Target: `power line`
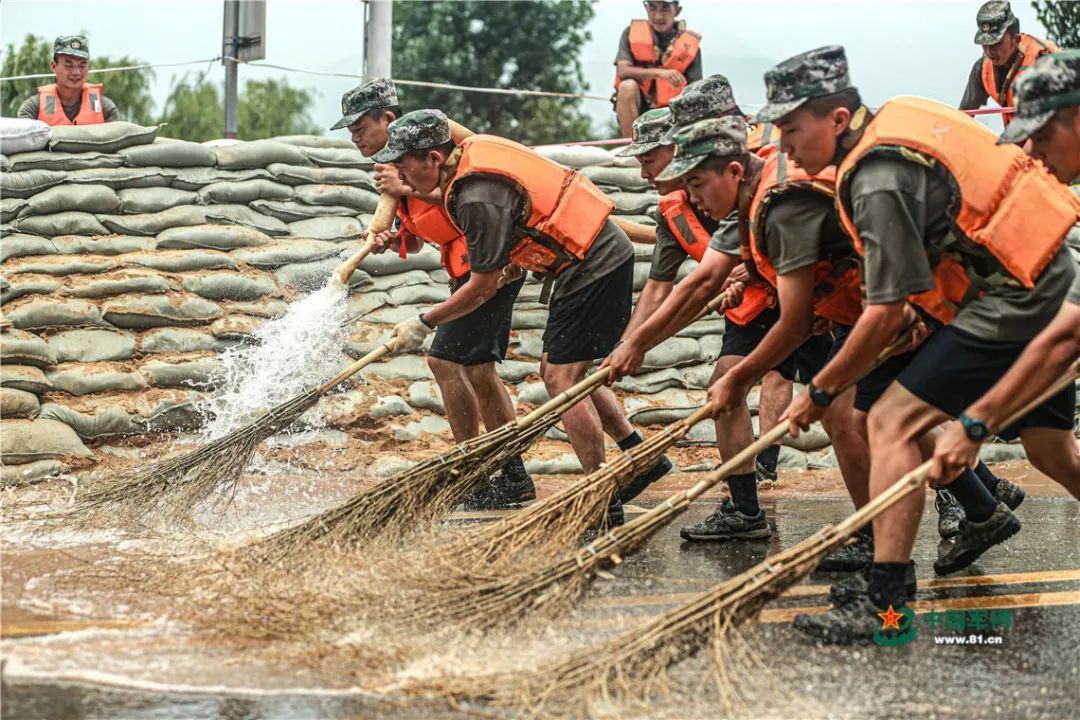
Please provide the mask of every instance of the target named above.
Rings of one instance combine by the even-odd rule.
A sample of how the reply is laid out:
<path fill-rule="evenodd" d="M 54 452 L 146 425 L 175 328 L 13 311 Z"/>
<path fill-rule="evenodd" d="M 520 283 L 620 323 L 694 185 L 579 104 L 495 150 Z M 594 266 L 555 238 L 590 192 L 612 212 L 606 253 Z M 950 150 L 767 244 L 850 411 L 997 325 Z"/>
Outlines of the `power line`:
<path fill-rule="evenodd" d="M 198 65 L 219 61 L 223 58 L 219 56 L 214 58 L 173 63 L 164 63 L 123 66 L 95 69 L 88 70 L 88 74 L 101 73 L 109 73 L 125 71 L 159 68 Z M 54 78 L 56 74 L 51 73 L 32 74 L 4 77 L 0 77 L 0 82 L 34 79 Z"/>

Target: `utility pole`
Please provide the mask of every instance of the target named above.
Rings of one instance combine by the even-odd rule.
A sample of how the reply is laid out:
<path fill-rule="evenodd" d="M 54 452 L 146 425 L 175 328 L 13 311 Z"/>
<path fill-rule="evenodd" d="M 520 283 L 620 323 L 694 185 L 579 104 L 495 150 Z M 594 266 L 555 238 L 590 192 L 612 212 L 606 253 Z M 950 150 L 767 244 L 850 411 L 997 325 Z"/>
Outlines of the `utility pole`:
<path fill-rule="evenodd" d="M 238 62 L 265 59 L 265 0 L 225 0 L 222 48 L 222 61 L 225 67 L 225 96 L 224 137 L 233 139 L 237 138 L 238 118 L 237 104 L 238 86 Z"/>
<path fill-rule="evenodd" d="M 392 0 L 365 0 L 365 26 L 363 75 L 367 78 L 391 78 L 392 42 Z"/>

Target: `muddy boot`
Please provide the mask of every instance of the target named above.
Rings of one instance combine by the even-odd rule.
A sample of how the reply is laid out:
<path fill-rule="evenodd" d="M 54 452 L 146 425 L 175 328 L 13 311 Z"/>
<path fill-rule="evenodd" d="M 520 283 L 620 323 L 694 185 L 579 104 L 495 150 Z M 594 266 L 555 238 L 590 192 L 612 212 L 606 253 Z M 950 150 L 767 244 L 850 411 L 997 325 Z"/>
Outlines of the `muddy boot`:
<path fill-rule="evenodd" d="M 938 513 L 938 521 L 937 526 L 939 534 L 942 539 L 950 539 L 959 533 L 961 521 L 965 518 L 965 512 L 951 492 L 946 489 L 940 489 L 936 492 L 935 507 Z"/>
<path fill-rule="evenodd" d="M 873 539 L 869 533 L 861 531 L 856 535 L 855 542 L 839 548 L 823 558 L 815 570 L 819 572 L 847 572 L 856 571 L 869 566 L 873 560 Z"/>
<path fill-rule="evenodd" d="M 673 463 L 663 454 L 652 467 L 633 478 L 629 484 L 618 491 L 618 499 L 623 503 L 629 502 L 645 490 L 648 486 L 657 481 L 673 469 Z"/>
<path fill-rule="evenodd" d="M 869 588 L 869 579 L 868 575 L 869 567 L 864 571 L 857 572 L 845 577 L 830 587 L 829 598 L 832 605 L 839 606 L 852 601 L 860 595 L 866 595 Z M 914 598 L 917 591 L 916 569 L 915 562 L 910 562 L 905 579 L 905 592 L 908 598 Z"/>
<path fill-rule="evenodd" d="M 757 540 L 769 538 L 772 534 L 764 510 L 760 508 L 756 515 L 748 515 L 737 509 L 730 498 L 725 498 L 718 510 L 700 523 L 682 528 L 679 533 L 683 540 L 694 542 L 719 542 L 731 540 Z"/>
<path fill-rule="evenodd" d="M 777 466 L 778 462 L 780 447 L 779 445 L 772 445 L 757 455 L 755 459 L 755 473 L 758 482 L 778 482 L 778 477 Z"/>
<path fill-rule="evenodd" d="M 1025 491 L 1019 486 L 1001 477 L 995 486 L 993 494 L 998 501 L 1003 503 L 1011 510 L 1016 510 L 1026 497 Z"/>
<path fill-rule="evenodd" d="M 463 503 L 464 509 L 472 511 L 505 509 L 519 506 L 536 498 L 535 486 L 524 466 L 519 456 L 506 462 L 495 476 L 475 490 Z"/>
<path fill-rule="evenodd" d="M 882 627 L 882 619 L 879 614 L 883 612 L 870 599 L 865 590 L 845 603 L 837 606 L 822 614 L 815 615 L 799 614 L 794 618 L 793 627 L 810 636 L 831 644 L 867 643 L 873 640 L 874 632 Z"/>
<path fill-rule="evenodd" d="M 607 527 L 616 527 L 625 524 L 625 515 L 622 501 L 618 497 L 614 497 L 608 507 L 607 514 Z"/>
<path fill-rule="evenodd" d="M 969 566 L 987 550 L 1019 532 L 1021 525 L 1019 520 L 1004 503 L 999 502 L 992 516 L 983 522 L 973 522 L 965 518 L 960 523 L 960 529 L 953 543 L 942 553 L 934 564 L 934 570 L 939 575 L 947 575 L 958 571 Z"/>

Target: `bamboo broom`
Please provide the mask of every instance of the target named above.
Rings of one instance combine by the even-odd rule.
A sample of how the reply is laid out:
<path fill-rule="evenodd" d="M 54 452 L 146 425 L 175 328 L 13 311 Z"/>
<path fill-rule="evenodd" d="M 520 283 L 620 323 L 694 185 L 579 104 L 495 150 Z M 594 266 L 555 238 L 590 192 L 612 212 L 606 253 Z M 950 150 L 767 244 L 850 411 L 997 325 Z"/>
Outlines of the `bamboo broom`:
<path fill-rule="evenodd" d="M 826 526 L 805 540 L 703 593 L 681 607 L 666 612 L 644 626 L 575 652 L 534 670 L 521 673 L 509 672 L 471 678 L 450 678 L 398 687 L 407 694 L 438 695 L 456 700 L 481 699 L 504 705 L 543 702 L 550 698 L 583 691 L 605 693 L 630 688 L 633 683 L 646 688 L 671 665 L 699 651 L 717 627 L 735 627 L 754 617 L 763 605 L 812 572 L 822 557 L 846 542 L 850 536 L 911 493 L 924 489 L 933 461 L 926 461 L 839 524 Z M 1080 377 L 1080 362 L 1076 362 L 1058 381 L 1003 424 L 1009 426 Z"/>

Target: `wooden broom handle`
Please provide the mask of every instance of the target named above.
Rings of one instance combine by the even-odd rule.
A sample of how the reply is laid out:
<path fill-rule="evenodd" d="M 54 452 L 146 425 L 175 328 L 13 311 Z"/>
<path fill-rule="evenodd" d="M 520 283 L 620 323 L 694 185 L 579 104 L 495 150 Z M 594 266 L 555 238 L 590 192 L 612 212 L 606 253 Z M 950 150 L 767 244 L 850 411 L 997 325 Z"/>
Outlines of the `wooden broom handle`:
<path fill-rule="evenodd" d="M 367 366 L 394 352 L 396 343 L 392 339 L 361 358 L 329 380 L 322 384 L 319 388 L 319 393 L 324 394 L 328 392 L 340 383 L 347 379 Z"/>

